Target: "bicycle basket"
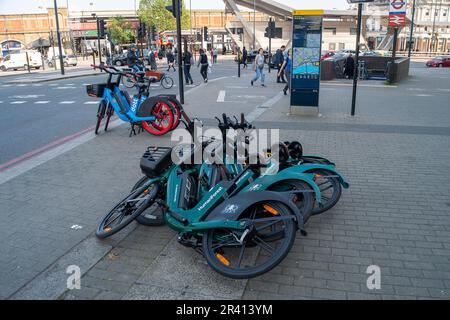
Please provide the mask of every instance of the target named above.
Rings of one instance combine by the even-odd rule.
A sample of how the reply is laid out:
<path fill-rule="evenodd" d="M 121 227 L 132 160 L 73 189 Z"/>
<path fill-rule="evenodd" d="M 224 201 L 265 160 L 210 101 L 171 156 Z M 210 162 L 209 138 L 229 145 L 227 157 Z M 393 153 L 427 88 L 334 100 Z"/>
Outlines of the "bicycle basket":
<path fill-rule="evenodd" d="M 164 74 L 165 73 L 163 73 L 156 71 L 146 71 L 145 74 L 146 77 L 153 77 L 157 78 L 158 81 L 162 80 L 161 79 Z"/>
<path fill-rule="evenodd" d="M 108 85 L 104 83 L 102 84 L 94 84 L 88 85 L 86 86 L 87 94 L 92 97 L 96 97 L 101 98 L 103 97 L 104 91 L 107 86 Z"/>
<path fill-rule="evenodd" d="M 172 148 L 168 147 L 162 147 L 150 146 L 144 154 L 141 159 L 140 164 L 141 169 L 144 174 L 150 177 L 157 176 L 164 172 L 164 170 L 172 164 L 171 158 Z"/>

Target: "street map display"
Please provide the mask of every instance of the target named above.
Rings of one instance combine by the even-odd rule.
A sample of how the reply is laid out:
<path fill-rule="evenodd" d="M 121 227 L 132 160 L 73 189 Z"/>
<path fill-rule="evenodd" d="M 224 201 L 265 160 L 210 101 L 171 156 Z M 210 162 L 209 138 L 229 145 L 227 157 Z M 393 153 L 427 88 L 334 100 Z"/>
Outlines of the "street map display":
<path fill-rule="evenodd" d="M 320 71 L 320 48 L 294 48 L 293 61 L 293 75 L 302 75 L 306 74 L 313 75 L 318 75 Z"/>

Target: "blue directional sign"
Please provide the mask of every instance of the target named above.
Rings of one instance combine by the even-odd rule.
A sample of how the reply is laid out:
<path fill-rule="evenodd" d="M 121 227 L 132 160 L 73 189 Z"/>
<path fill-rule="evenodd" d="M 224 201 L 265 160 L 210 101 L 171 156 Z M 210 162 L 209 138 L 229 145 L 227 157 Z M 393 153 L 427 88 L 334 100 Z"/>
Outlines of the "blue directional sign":
<path fill-rule="evenodd" d="M 297 10 L 293 12 L 293 31 L 292 50 L 293 68 L 291 76 L 291 106 L 307 106 L 318 107 L 319 103 L 320 71 L 321 50 L 322 38 L 322 32 L 323 10 Z"/>

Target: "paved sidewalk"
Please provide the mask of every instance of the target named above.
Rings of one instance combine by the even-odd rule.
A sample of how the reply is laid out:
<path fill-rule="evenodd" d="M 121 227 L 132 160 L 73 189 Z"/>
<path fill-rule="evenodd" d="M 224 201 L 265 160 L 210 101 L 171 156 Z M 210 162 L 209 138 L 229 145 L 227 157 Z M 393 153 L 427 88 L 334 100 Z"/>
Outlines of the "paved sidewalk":
<path fill-rule="evenodd" d="M 4 222 L 0 226 L 0 298 L 103 299 L 198 299 L 213 298 L 248 299 L 450 299 L 450 206 L 449 195 L 450 118 L 448 104 L 450 93 L 445 91 L 450 75 L 447 71 L 414 68 L 410 79 L 396 88 L 382 88 L 383 84 L 364 82 L 358 93 L 357 118 L 348 117 L 350 91 L 346 83 L 323 83 L 321 96 L 322 118 L 288 116 L 287 98 L 278 96 L 281 87 L 272 83 L 274 72 L 269 79 L 269 88 L 249 87 L 250 71 L 241 78 L 219 79 L 192 91 L 187 98 L 187 112 L 214 124 L 213 116 L 226 112 L 251 114 L 268 99 L 275 102 L 254 121 L 258 127 L 281 128 L 282 140 L 301 140 L 307 153 L 323 155 L 335 161 L 338 167 L 351 183 L 337 206 L 322 216 L 312 218 L 307 227 L 308 237 L 298 236 L 292 251 L 278 267 L 261 277 L 247 281 L 232 281 L 215 274 L 194 251 L 180 246 L 174 242 L 175 233 L 166 227 L 150 228 L 133 223 L 119 235 L 105 241 L 95 239 L 93 232 L 100 217 L 127 193 L 140 176 L 138 160 L 148 144 L 170 145 L 169 137 L 150 137 L 144 134 L 128 139 L 128 127 L 124 125 L 97 137 L 1 185 L 0 200 Z M 82 290 L 65 290 L 66 267 L 82 260 Z M 367 290 L 367 267 L 377 265 L 381 270 L 381 290 Z M 220 91 L 227 91 L 222 102 Z"/>

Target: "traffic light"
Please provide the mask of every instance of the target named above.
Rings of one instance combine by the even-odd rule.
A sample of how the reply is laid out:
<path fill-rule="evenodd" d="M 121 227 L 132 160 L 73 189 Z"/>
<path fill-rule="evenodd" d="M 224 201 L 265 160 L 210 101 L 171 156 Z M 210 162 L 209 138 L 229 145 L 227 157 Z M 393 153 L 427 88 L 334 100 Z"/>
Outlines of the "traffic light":
<path fill-rule="evenodd" d="M 276 28 L 275 21 L 269 21 L 268 25 L 269 26 L 265 28 L 265 32 L 264 37 L 270 38 L 274 38 L 275 36 Z"/>
<path fill-rule="evenodd" d="M 208 27 L 205 26 L 203 29 L 204 41 L 208 41 L 209 38 L 208 33 Z"/>
<path fill-rule="evenodd" d="M 197 32 L 196 38 L 197 42 L 201 42 L 202 40 L 202 36 L 200 32 Z"/>
<path fill-rule="evenodd" d="M 156 41 L 156 28 L 157 27 L 153 26 L 151 28 L 151 39 L 152 41 Z"/>
<path fill-rule="evenodd" d="M 106 23 L 104 19 L 100 19 L 99 22 L 99 36 L 100 38 L 104 38 L 106 33 L 105 34 L 105 29 Z"/>
<path fill-rule="evenodd" d="M 172 0 L 172 5 L 170 6 L 166 6 L 166 9 L 171 12 L 175 19 L 177 17 L 177 13 L 178 11 L 181 18 L 182 12 L 181 0 Z"/>
<path fill-rule="evenodd" d="M 146 28 L 146 24 L 142 22 L 140 22 L 137 32 L 138 34 L 138 38 L 143 38 L 145 37 L 147 32 Z"/>

